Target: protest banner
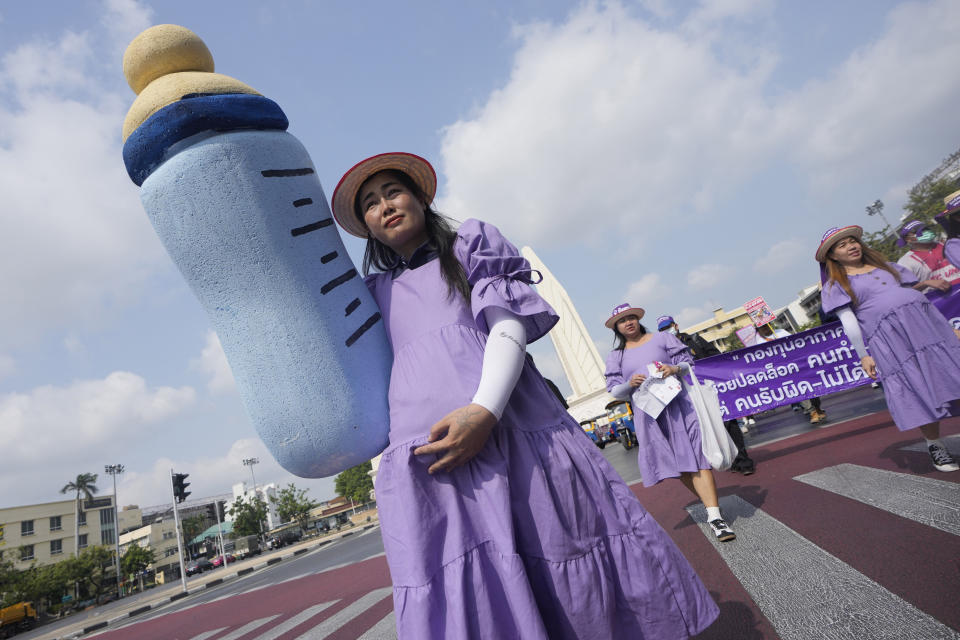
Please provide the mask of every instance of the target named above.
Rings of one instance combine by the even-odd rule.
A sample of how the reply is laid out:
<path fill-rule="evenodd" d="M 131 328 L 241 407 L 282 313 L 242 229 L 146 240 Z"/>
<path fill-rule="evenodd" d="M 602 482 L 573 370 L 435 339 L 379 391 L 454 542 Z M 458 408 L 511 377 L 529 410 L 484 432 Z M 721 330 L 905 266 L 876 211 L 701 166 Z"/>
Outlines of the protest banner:
<path fill-rule="evenodd" d="M 872 381 L 859 366 L 859 359 L 839 322 L 832 322 L 797 334 L 696 361 L 695 366 L 698 379 L 714 381 L 718 389 L 722 412 L 725 419 L 747 416 L 814 397 L 818 397 L 868 384 Z M 960 286 L 947 293 L 934 292 L 926 295 L 955 328 L 960 328 Z"/>

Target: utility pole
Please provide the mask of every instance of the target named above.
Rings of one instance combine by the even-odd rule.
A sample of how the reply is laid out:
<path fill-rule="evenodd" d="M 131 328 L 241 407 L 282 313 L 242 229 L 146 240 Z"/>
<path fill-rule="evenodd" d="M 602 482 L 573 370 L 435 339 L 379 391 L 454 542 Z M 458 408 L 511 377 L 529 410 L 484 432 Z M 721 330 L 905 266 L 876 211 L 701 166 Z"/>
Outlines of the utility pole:
<path fill-rule="evenodd" d="M 257 487 L 254 472 L 254 465 L 259 463 L 259 459 L 255 457 L 242 459 L 242 464 L 245 466 L 249 466 L 253 482 L 253 487 L 254 501 L 258 496 L 257 491 Z M 259 522 L 258 522 L 260 534 L 260 542 L 262 543 L 264 539 L 263 522 L 258 518 Z M 254 502 L 254 507 L 256 506 Z"/>
<path fill-rule="evenodd" d="M 218 537 L 220 549 L 222 564 L 223 568 L 227 566 L 225 555 L 224 545 L 218 501 L 215 498 L 214 503 L 214 508 L 218 529 Z"/>
<path fill-rule="evenodd" d="M 184 550 L 180 527 L 177 505 L 179 500 L 185 499 L 185 493 L 183 490 L 186 485 L 183 481 L 187 476 L 187 474 L 175 474 L 173 469 L 171 469 L 171 484 L 173 503 L 173 507 L 175 522 L 175 529 L 178 543 L 179 561 L 182 589 L 185 594 L 187 590 L 184 557 Z"/>
<path fill-rule="evenodd" d="M 105 465 L 105 472 L 113 476 L 113 484 L 114 488 L 113 497 L 114 502 L 115 530 L 115 566 L 116 574 L 117 594 L 118 600 L 121 596 L 121 592 L 120 563 L 119 559 L 120 555 L 119 541 L 120 529 L 119 525 L 117 491 L 116 486 L 116 476 L 125 471 L 124 465 L 120 464 L 114 465 Z"/>

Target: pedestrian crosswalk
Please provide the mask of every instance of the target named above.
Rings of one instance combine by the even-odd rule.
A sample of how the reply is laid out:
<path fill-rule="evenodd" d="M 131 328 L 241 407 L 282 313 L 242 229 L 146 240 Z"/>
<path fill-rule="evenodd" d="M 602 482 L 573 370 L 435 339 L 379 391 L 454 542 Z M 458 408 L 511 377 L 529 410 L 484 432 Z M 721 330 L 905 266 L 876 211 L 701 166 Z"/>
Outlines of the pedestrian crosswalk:
<path fill-rule="evenodd" d="M 926 640 L 960 640 L 959 634 L 916 608 L 756 507 L 736 496 L 727 496 L 720 499 L 720 508 L 739 536 L 734 543 L 718 543 L 706 520 L 706 510 L 700 505 L 686 509 L 783 640 L 882 639 L 922 638 Z"/>
<path fill-rule="evenodd" d="M 838 494 L 955 535 L 960 536 L 960 491 L 955 483 L 919 476 L 915 476 L 852 464 L 840 464 L 797 476 L 795 480 Z"/>
<path fill-rule="evenodd" d="M 738 535 L 734 542 L 718 543 L 706 522 L 705 510 L 698 504 L 686 509 L 715 553 L 714 560 L 721 560 L 758 610 L 782 640 L 960 640 L 960 633 L 931 614 L 931 607 L 910 603 L 911 593 L 899 590 L 856 562 L 863 557 L 836 549 L 827 544 L 840 538 L 824 537 L 822 527 L 807 532 L 805 518 L 789 519 L 781 507 L 779 513 L 769 499 L 748 501 L 734 494 L 720 497 L 721 510 Z M 938 478 L 895 472 L 857 464 L 841 463 L 783 479 L 805 487 L 808 505 L 833 501 L 835 508 L 851 509 L 836 502 L 845 499 L 909 520 L 915 532 L 927 531 L 947 541 L 960 534 L 960 484 Z M 294 637 L 298 640 L 323 640 L 332 637 L 360 640 L 396 640 L 396 618 L 390 602 L 392 588 L 375 581 L 371 589 L 340 600 L 336 590 L 328 591 L 324 602 L 307 606 L 309 599 L 302 601 L 302 609 L 258 610 L 255 620 L 238 620 L 236 625 L 210 624 L 214 629 L 195 628 L 194 635 L 184 640 L 275 640 Z M 870 550 L 870 554 L 884 554 L 884 549 Z M 837 536 L 846 535 L 841 523 Z M 695 532 L 692 539 L 703 542 Z"/>

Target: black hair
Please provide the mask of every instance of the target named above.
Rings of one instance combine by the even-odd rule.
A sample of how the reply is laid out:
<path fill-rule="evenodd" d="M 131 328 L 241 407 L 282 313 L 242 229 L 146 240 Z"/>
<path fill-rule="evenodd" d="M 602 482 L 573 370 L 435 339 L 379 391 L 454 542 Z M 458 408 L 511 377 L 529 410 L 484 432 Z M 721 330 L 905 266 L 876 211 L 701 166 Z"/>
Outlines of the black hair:
<path fill-rule="evenodd" d="M 617 328 L 614 322 L 613 330 L 615 337 L 615 342 L 614 349 L 621 351 L 625 349 L 626 343 L 626 338 Z M 638 318 L 638 321 L 640 335 L 644 335 L 648 333 L 646 327 L 640 323 Z M 627 317 L 634 314 L 629 314 Z"/>
<path fill-rule="evenodd" d="M 397 170 L 386 170 L 393 176 L 419 200 L 424 204 L 424 221 L 428 242 L 437 252 L 442 275 L 447 285 L 449 299 L 459 293 L 468 303 L 471 298 L 471 288 L 463 268 L 452 250 L 458 234 L 453 227 L 453 220 L 439 213 L 426 203 L 426 196 L 415 182 L 404 172 Z M 365 275 L 370 273 L 371 267 L 384 271 L 392 270 L 399 264 L 400 256 L 392 249 L 372 236 L 368 230 L 366 247 L 362 267 Z M 366 227 L 358 192 L 358 197 L 354 204 L 354 212 L 358 220 Z"/>

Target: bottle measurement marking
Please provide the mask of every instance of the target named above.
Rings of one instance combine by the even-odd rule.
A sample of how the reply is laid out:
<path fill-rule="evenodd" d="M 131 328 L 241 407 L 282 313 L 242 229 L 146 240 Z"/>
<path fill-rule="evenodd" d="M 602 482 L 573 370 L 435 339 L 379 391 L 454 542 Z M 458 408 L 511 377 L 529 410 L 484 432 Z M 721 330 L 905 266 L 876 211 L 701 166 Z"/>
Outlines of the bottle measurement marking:
<path fill-rule="evenodd" d="M 349 315 L 360 306 L 361 302 L 358 298 L 354 298 L 347 306 L 345 310 L 345 317 Z"/>
<path fill-rule="evenodd" d="M 355 269 L 351 269 L 346 272 L 338 276 L 325 284 L 321 288 L 321 294 L 326 294 L 338 286 L 350 280 L 358 275 Z"/>
<path fill-rule="evenodd" d="M 346 339 L 345 343 L 348 348 L 367 331 L 379 321 L 381 317 L 380 312 L 376 312 L 368 318 L 357 330 Z"/>
<path fill-rule="evenodd" d="M 296 200 L 292 203 L 294 207 L 300 207 L 308 205 L 313 203 L 313 199 L 308 197 L 306 198 L 302 198 Z"/>
<path fill-rule="evenodd" d="M 336 258 L 338 255 L 337 251 L 333 251 L 324 255 L 320 259 L 322 264 L 326 264 Z"/>
<path fill-rule="evenodd" d="M 327 218 L 304 226 L 291 229 L 291 235 L 295 237 L 332 225 L 333 221 L 332 218 Z"/>
<path fill-rule="evenodd" d="M 315 173 L 312 168 L 301 168 L 297 169 L 274 169 L 261 171 L 262 176 L 267 178 L 280 177 L 290 177 L 307 175 Z"/>

